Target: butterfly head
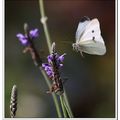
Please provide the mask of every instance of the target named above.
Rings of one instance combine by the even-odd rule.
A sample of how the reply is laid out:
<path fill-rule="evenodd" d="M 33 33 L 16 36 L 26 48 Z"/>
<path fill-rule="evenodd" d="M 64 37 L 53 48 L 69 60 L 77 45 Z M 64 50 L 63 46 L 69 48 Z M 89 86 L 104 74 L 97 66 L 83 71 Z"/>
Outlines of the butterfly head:
<path fill-rule="evenodd" d="M 74 50 L 78 52 L 80 49 L 80 48 L 79 44 L 75 43 L 72 44 L 73 50 Z"/>
<path fill-rule="evenodd" d="M 81 49 L 80 45 L 76 43 L 74 43 L 72 44 L 73 50 L 74 50 L 78 52 L 80 52 L 81 56 L 84 57 Z"/>

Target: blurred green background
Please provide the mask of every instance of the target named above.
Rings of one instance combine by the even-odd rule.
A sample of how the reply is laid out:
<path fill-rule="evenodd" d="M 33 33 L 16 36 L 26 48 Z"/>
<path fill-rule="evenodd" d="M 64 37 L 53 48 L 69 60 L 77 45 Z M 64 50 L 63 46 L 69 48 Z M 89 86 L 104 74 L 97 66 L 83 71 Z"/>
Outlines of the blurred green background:
<path fill-rule="evenodd" d="M 52 41 L 55 41 L 57 46 L 57 50 L 59 54 L 68 53 L 65 57 L 64 65 L 61 76 L 64 77 L 68 77 L 68 79 L 64 85 L 65 89 L 66 89 L 70 104 L 75 117 L 91 118 L 92 117 L 115 117 L 115 1 L 113 0 L 44 0 L 45 10 L 48 17 L 48 25 Z M 46 61 L 46 56 L 48 55 L 48 51 L 42 25 L 41 26 L 40 20 L 40 16 L 39 5 L 38 0 L 6 0 L 5 3 L 5 117 L 10 117 L 9 112 L 10 95 L 12 87 L 15 83 L 17 85 L 19 94 L 18 97 L 18 108 L 17 112 L 16 117 L 57 117 L 56 111 L 54 105 L 52 98 L 50 94 L 45 94 L 48 88 L 43 77 L 38 69 L 34 65 L 29 54 L 23 54 L 22 52 L 24 48 L 19 42 L 16 37 L 16 34 L 20 32 L 23 33 L 23 25 L 26 21 L 31 29 L 36 28 L 40 29 L 40 36 L 35 42 L 38 51 L 43 50 L 43 55 Z M 106 44 L 107 52 L 104 56 L 94 56 L 85 54 L 83 59 L 80 54 L 72 50 L 72 43 L 75 42 L 75 34 L 79 21 L 83 16 L 88 16 L 92 19 L 94 18 L 98 18 L 100 22 L 101 27 L 102 35 Z"/>

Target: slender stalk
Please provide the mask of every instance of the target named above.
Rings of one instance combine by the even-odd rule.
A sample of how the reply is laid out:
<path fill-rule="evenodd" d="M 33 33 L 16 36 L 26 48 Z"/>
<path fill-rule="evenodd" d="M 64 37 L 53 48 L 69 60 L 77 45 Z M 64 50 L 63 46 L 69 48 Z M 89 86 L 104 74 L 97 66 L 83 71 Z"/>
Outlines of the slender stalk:
<path fill-rule="evenodd" d="M 61 95 L 60 98 L 60 100 L 63 112 L 64 118 L 67 118 L 67 114 L 66 110 L 64 106 L 63 95 Z"/>
<path fill-rule="evenodd" d="M 46 18 L 44 10 L 43 0 L 39 0 L 39 4 L 41 16 L 41 22 L 43 25 L 43 27 L 45 35 L 46 38 L 49 51 L 50 54 L 51 52 L 51 46 L 52 46 L 49 33 L 46 21 L 47 20 L 47 16 Z M 55 105 L 57 111 L 58 117 L 62 117 L 62 115 L 60 109 L 59 103 L 55 94 L 56 93 L 52 93 L 53 98 Z M 42 73 L 45 78 L 46 82 L 50 89 L 51 86 L 49 81 L 44 71 L 42 69 L 41 71 Z"/>
<path fill-rule="evenodd" d="M 59 104 L 56 96 L 55 93 L 52 93 L 52 96 L 56 107 L 57 113 L 59 118 L 63 117 L 62 116 Z M 40 67 L 38 68 L 40 69 L 42 74 L 44 77 L 47 84 L 50 90 L 51 86 L 50 82 L 47 76 L 46 75 L 45 71 Z"/>
<path fill-rule="evenodd" d="M 47 24 L 46 20 L 47 22 L 47 17 L 45 15 L 44 7 L 43 0 L 39 0 L 39 3 L 41 15 L 41 22 L 43 25 L 44 30 L 46 39 L 47 41 L 48 48 L 50 53 L 51 53 L 51 44 L 52 46 L 49 33 Z"/>
<path fill-rule="evenodd" d="M 71 109 L 70 106 L 67 96 L 65 89 L 64 92 L 63 96 L 65 96 L 63 98 L 64 104 L 68 113 L 69 117 L 72 118 L 74 117 Z"/>

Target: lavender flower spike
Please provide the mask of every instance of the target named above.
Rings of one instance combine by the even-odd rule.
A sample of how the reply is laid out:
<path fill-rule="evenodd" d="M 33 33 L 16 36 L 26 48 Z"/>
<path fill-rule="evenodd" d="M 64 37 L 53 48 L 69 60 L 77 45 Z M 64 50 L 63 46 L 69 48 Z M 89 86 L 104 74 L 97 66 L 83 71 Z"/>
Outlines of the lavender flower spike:
<path fill-rule="evenodd" d="M 30 40 L 34 39 L 39 36 L 39 31 L 36 27 L 36 29 L 30 30 L 28 34 L 26 35 L 24 35 L 20 33 L 19 33 L 15 36 L 18 38 L 22 45 L 26 46 L 30 44 Z"/>
<path fill-rule="evenodd" d="M 65 53 L 62 55 L 60 55 L 56 52 L 55 47 L 55 42 L 53 42 L 52 47 L 52 53 L 47 57 L 48 63 L 44 63 L 42 64 L 42 68 L 43 68 L 50 79 L 52 79 L 53 82 L 51 88 L 49 92 L 50 93 L 54 92 L 59 95 L 62 95 L 64 91 L 63 89 L 62 80 L 60 76 L 59 69 L 64 65 L 62 64 L 64 60 L 64 56 L 67 54 Z"/>

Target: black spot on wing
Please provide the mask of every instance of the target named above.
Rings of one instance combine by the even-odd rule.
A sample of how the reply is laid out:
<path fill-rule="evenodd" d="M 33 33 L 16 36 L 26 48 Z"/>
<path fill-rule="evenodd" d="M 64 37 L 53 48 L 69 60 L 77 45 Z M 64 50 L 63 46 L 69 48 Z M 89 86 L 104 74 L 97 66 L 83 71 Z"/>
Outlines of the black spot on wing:
<path fill-rule="evenodd" d="M 85 16 L 81 18 L 80 22 L 90 21 L 90 18 L 86 16 Z"/>
<path fill-rule="evenodd" d="M 93 37 L 92 40 L 95 40 L 95 37 Z"/>
<path fill-rule="evenodd" d="M 95 43 L 96 43 L 94 35 L 92 39 Z"/>
<path fill-rule="evenodd" d="M 94 33 L 94 30 L 92 30 L 92 33 Z"/>

